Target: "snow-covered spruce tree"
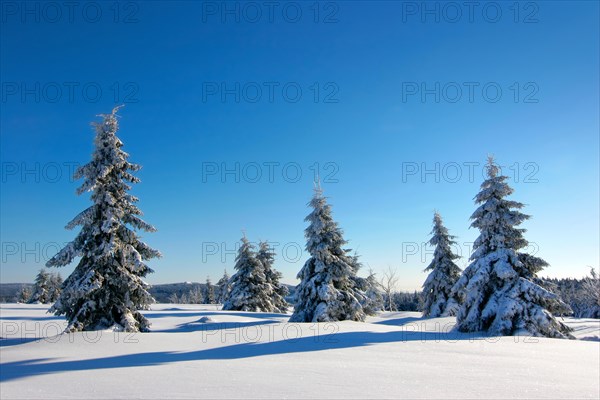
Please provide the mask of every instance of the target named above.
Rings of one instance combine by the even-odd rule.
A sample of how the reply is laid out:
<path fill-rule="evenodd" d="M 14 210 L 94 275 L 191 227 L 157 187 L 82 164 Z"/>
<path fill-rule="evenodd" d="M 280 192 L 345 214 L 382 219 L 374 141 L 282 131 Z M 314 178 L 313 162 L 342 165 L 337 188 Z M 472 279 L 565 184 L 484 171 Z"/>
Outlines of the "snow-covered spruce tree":
<path fill-rule="evenodd" d="M 25 303 L 29 302 L 30 299 L 32 294 L 30 287 L 23 284 L 17 295 L 16 301 L 19 303 Z"/>
<path fill-rule="evenodd" d="M 584 278 L 582 283 L 583 297 L 583 302 L 585 308 L 582 312 L 582 316 L 586 318 L 600 318 L 600 275 L 596 272 L 594 268 L 590 267 L 590 276 Z"/>
<path fill-rule="evenodd" d="M 271 301 L 272 295 L 272 287 L 267 282 L 262 263 L 256 257 L 253 246 L 244 235 L 237 255 L 235 269 L 237 272 L 231 277 L 231 291 L 223 305 L 223 310 L 247 311 L 256 312 L 273 312 L 273 306 Z"/>
<path fill-rule="evenodd" d="M 273 312 L 282 313 L 286 313 L 289 306 L 285 298 L 289 293 L 288 288 L 280 282 L 282 275 L 281 273 L 273 268 L 274 256 L 274 252 L 267 242 L 259 242 L 259 250 L 257 253 L 257 259 L 262 263 L 267 283 L 272 287 L 272 297 L 271 302 L 273 306 Z"/>
<path fill-rule="evenodd" d="M 53 303 L 57 301 L 60 296 L 60 295 L 62 288 L 63 281 L 62 277 L 60 273 L 52 273 L 50 277 L 49 301 Z"/>
<path fill-rule="evenodd" d="M 365 294 L 365 300 L 363 304 L 363 309 L 366 315 L 375 315 L 379 312 L 384 311 L 384 293 L 379 283 L 376 278 L 376 274 L 372 271 L 369 271 L 369 276 L 364 279 L 366 287 L 364 294 Z"/>
<path fill-rule="evenodd" d="M 347 320 L 362 321 L 366 318 L 360 301 L 362 294 L 356 290 L 355 261 L 343 247 L 346 243 L 342 231 L 332 217 L 330 208 L 321 190 L 318 186 L 309 205 L 313 210 L 305 219 L 309 224 L 305 231 L 307 242 L 306 248 L 310 256 L 297 276 L 301 281 L 296 289 L 294 312 L 289 322 L 323 322 Z"/>
<path fill-rule="evenodd" d="M 169 296 L 168 301 L 169 299 L 169 303 L 176 304 L 180 304 L 180 300 L 177 294 L 178 293 L 173 293 Z"/>
<path fill-rule="evenodd" d="M 218 292 L 217 301 L 219 304 L 223 304 L 227 298 L 231 290 L 230 277 L 226 270 L 224 270 L 224 274 L 219 280 L 217 283 L 218 288 Z"/>
<path fill-rule="evenodd" d="M 102 122 L 94 124 L 96 133 L 94 150 L 91 162 L 77 169 L 75 179 L 83 178 L 84 182 L 77 193 L 91 192 L 92 205 L 77 216 L 67 225 L 67 230 L 81 225 L 81 230 L 74 240 L 46 263 L 47 267 L 58 267 L 70 264 L 77 256 L 81 258 L 73 273 L 65 280 L 60 297 L 51 309 L 57 315 L 65 315 L 68 320 L 67 331 L 95 330 L 113 327 L 130 332 L 148 331 L 150 323 L 138 310 L 147 308 L 154 300 L 147 291 L 148 285 L 141 279 L 153 271 L 143 262 L 161 255 L 142 241 L 133 229 L 154 232 L 155 228 L 140 219 L 141 211 L 135 204 L 139 199 L 128 193 L 130 185 L 140 180 L 131 173 L 139 170 L 141 166 L 128 162 L 129 155 L 122 150 L 123 143 L 116 135 L 118 129 L 117 108 L 107 115 L 102 115 Z"/>
<path fill-rule="evenodd" d="M 514 192 L 506 182 L 507 177 L 499 174 L 499 168 L 490 156 L 487 166 L 487 177 L 475 199 L 479 206 L 471 217 L 473 226 L 481 232 L 474 244 L 474 250 L 470 258 L 471 262 L 453 288 L 453 294 L 458 298 L 461 305 L 457 314 L 457 327 L 459 331 L 466 332 L 486 331 L 492 335 L 508 335 L 526 333 L 531 335 L 558 338 L 571 338 L 568 327 L 555 319 L 550 310 L 568 310 L 568 306 L 555 295 L 534 282 L 532 278 L 543 263 L 538 259 L 534 260 L 517 253 L 529 244 L 523 237 L 525 229 L 515 228 L 530 217 L 518 211 L 523 207 L 522 203 L 504 199 Z"/>
<path fill-rule="evenodd" d="M 432 261 L 424 271 L 431 271 L 423 285 L 423 316 L 428 317 L 451 316 L 456 315 L 458 308 L 458 304 L 451 298 L 451 290 L 460 277 L 461 269 L 453 262 L 459 257 L 452 252 L 451 246 L 455 244 L 454 236 L 450 234 L 445 226 L 439 213 L 434 212 L 432 235 L 429 244 L 435 247 Z"/>
<path fill-rule="evenodd" d="M 213 285 L 212 284 L 210 277 L 207 277 L 205 286 L 204 295 L 204 304 L 215 304 L 216 300 L 215 299 L 215 289 Z"/>
<path fill-rule="evenodd" d="M 42 267 L 36 277 L 33 288 L 33 293 L 30 298 L 28 302 L 31 303 L 40 303 L 44 304 L 50 302 L 52 287 L 51 278 L 51 274 Z"/>
<path fill-rule="evenodd" d="M 204 297 L 205 299 L 204 292 L 200 286 L 194 286 L 193 288 L 189 290 L 188 295 L 188 299 L 191 305 L 192 304 L 200 304 L 204 303 Z"/>

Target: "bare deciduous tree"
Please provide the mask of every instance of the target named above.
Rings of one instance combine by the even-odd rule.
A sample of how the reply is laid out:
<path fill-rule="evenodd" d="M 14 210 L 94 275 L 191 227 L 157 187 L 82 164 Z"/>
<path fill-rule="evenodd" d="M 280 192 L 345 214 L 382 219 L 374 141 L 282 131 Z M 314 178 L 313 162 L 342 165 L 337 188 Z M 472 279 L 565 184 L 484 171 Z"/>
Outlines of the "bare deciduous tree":
<path fill-rule="evenodd" d="M 388 270 L 384 272 L 380 284 L 385 294 L 385 301 L 386 305 L 385 307 L 387 311 L 396 311 L 393 300 L 393 293 L 395 292 L 397 283 L 398 283 L 397 270 L 392 268 L 391 266 L 388 266 Z"/>

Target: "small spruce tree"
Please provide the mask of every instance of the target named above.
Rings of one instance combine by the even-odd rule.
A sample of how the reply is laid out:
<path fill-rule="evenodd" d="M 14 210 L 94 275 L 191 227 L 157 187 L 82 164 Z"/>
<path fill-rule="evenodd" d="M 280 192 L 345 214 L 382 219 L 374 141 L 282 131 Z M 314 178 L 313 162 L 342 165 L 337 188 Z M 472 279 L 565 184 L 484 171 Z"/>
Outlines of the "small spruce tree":
<path fill-rule="evenodd" d="M 423 316 L 428 317 L 451 316 L 455 315 L 458 309 L 458 305 L 451 296 L 451 292 L 452 288 L 460 277 L 461 269 L 453 262 L 460 257 L 452 252 L 451 246 L 455 244 L 455 236 L 450 235 L 447 229 L 444 225 L 441 217 L 439 213 L 435 212 L 433 222 L 432 237 L 428 243 L 435 247 L 433 259 L 424 272 L 431 271 L 423 285 Z"/>
<path fill-rule="evenodd" d="M 50 303 L 52 287 L 51 274 L 42 267 L 36 277 L 33 288 L 33 293 L 29 299 L 29 303 L 41 303 L 43 304 Z"/>
<path fill-rule="evenodd" d="M 217 283 L 218 290 L 218 294 L 217 301 L 219 304 L 223 304 L 226 300 L 228 296 L 231 291 L 230 277 L 226 270 L 224 270 L 224 273 Z"/>
<path fill-rule="evenodd" d="M 204 304 L 215 304 L 215 289 L 213 285 L 212 284 L 210 277 L 207 277 L 205 286 L 204 295 Z"/>
<path fill-rule="evenodd" d="M 273 268 L 274 256 L 274 252 L 267 242 L 260 242 L 259 246 L 259 250 L 257 254 L 257 258 L 263 266 L 267 283 L 271 286 L 272 294 L 271 302 L 273 306 L 273 311 L 279 313 L 286 313 L 289 306 L 285 298 L 289 293 L 288 288 L 280 282 L 282 275 L 281 273 Z"/>
<path fill-rule="evenodd" d="M 62 277 L 60 273 L 52 273 L 50 279 L 50 293 L 49 291 L 50 302 L 53 303 L 57 301 L 60 295 L 62 288 L 63 281 Z"/>
<path fill-rule="evenodd" d="M 16 299 L 18 303 L 28 303 L 31 298 L 32 294 L 30 287 L 26 285 L 22 285 L 22 286 L 18 293 L 17 292 L 17 297 Z"/>
<path fill-rule="evenodd" d="M 254 247 L 244 235 L 237 255 L 235 269 L 237 272 L 231 277 L 231 291 L 223 305 L 223 310 L 247 311 L 256 312 L 273 312 L 273 306 L 271 301 L 272 295 L 272 288 L 267 282 L 262 263 L 257 259 L 254 251 Z"/>
<path fill-rule="evenodd" d="M 376 278 L 376 274 L 370 269 L 369 275 L 365 280 L 366 287 L 365 292 L 365 301 L 363 305 L 363 308 L 366 315 L 375 315 L 379 312 L 384 311 L 384 293 L 379 283 Z"/>

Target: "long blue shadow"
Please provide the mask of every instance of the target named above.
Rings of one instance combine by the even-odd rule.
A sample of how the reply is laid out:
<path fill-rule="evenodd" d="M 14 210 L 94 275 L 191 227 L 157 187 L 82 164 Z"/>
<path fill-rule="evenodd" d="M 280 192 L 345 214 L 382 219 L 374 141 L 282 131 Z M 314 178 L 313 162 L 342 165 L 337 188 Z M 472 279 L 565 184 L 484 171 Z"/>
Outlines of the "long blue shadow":
<path fill-rule="evenodd" d="M 326 335 L 305 337 L 271 342 L 251 343 L 244 343 L 216 348 L 203 349 L 187 352 L 172 352 L 168 351 L 131 354 L 83 360 L 39 362 L 39 360 L 26 360 L 0 364 L 0 382 L 4 382 L 39 375 L 74 371 L 137 367 L 156 366 L 180 362 L 200 360 L 229 360 L 274 355 L 307 352 L 312 352 L 366 346 L 383 343 L 421 341 L 444 341 L 453 342 L 461 340 L 468 340 L 478 337 L 471 334 L 464 334 L 452 331 L 447 333 L 427 332 L 413 332 L 393 331 L 384 333 L 368 332 L 348 332 Z"/>
<path fill-rule="evenodd" d="M 195 317 L 218 315 L 222 316 L 225 315 L 236 316 L 260 319 L 280 317 L 278 318 L 285 318 L 290 316 L 286 314 L 268 313 L 256 312 L 258 313 L 248 312 L 220 311 L 200 311 L 198 312 L 177 312 L 173 313 L 153 312 L 143 312 L 143 315 L 148 318 L 180 317 Z"/>
<path fill-rule="evenodd" d="M 384 325 L 396 326 L 400 326 L 417 321 L 425 321 L 429 319 L 430 318 L 418 317 L 401 317 L 403 318 L 388 319 L 376 322 L 375 323 L 375 324 Z"/>
<path fill-rule="evenodd" d="M 0 317 L 0 320 L 10 321 L 11 320 L 20 321 L 18 320 L 33 321 L 54 320 L 65 320 L 65 317 L 61 316 L 57 316 L 52 315 L 45 317 L 30 317 L 12 316 L 6 317 L 4 316 Z"/>
<path fill-rule="evenodd" d="M 40 340 L 42 340 L 42 338 L 0 338 L 0 348 L 24 344 Z M 2 365 L 1 363 L 0 366 Z"/>
<path fill-rule="evenodd" d="M 256 326 L 277 323 L 281 322 L 277 320 L 256 320 L 258 321 L 246 322 L 211 322 L 207 323 L 193 322 L 181 324 L 174 328 L 159 330 L 152 330 L 152 332 L 163 333 L 185 333 L 201 331 L 206 331 L 221 330 L 243 328 L 252 326 Z"/>

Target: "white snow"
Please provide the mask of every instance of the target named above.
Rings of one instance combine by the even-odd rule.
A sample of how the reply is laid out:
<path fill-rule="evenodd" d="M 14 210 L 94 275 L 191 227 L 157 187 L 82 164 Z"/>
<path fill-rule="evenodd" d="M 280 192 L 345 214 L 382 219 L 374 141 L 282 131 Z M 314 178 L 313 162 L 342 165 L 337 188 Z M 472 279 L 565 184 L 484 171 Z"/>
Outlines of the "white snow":
<path fill-rule="evenodd" d="M 599 341 L 516 337 L 487 338 L 476 334 L 449 333 L 455 323 L 455 317 L 423 319 L 420 313 L 398 312 L 367 318 L 367 322 L 305 323 L 287 323 L 289 315 L 227 311 L 219 311 L 216 305 L 153 305 L 152 310 L 143 312 L 152 324 L 152 333 L 132 333 L 105 331 L 56 335 L 66 324 L 64 319 L 45 313 L 46 307 L 34 304 L 1 304 L 0 309 L 0 391 L 2 399 L 23 398 L 423 398 L 598 398 L 600 394 L 600 345 Z M 600 339 L 600 320 L 564 318 L 577 338 Z"/>

